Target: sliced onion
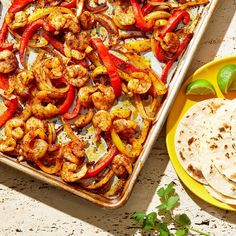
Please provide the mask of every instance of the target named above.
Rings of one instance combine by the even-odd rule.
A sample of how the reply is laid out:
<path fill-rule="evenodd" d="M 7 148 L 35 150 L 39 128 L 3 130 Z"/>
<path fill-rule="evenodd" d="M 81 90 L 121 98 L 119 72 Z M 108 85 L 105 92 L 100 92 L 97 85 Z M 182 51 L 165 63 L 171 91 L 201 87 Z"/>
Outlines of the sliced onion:
<path fill-rule="evenodd" d="M 88 10 L 92 13 L 99 13 L 104 11 L 108 9 L 109 8 L 106 3 L 102 3 L 101 5 L 94 7 L 90 6 L 89 4 L 89 0 L 85 0 L 85 6 L 87 9 Z"/>

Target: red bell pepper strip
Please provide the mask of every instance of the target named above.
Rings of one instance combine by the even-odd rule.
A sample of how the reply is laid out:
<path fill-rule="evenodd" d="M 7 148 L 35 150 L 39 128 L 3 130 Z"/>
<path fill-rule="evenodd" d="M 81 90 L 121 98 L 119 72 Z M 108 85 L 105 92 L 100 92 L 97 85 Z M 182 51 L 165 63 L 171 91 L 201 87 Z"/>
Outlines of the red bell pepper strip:
<path fill-rule="evenodd" d="M 137 1 L 138 0 L 130 0 L 132 6 L 133 12 L 135 17 L 136 25 L 140 30 L 146 32 L 146 31 L 150 31 L 153 27 L 155 22 L 153 21 L 155 20 L 151 20 L 147 22 L 145 20 L 139 4 Z"/>
<path fill-rule="evenodd" d="M 42 27 L 47 31 L 53 31 L 56 29 L 53 26 L 46 21 L 42 19 L 39 19 L 34 21 L 29 25 L 28 25 L 24 32 L 23 31 L 22 40 L 20 42 L 19 52 L 20 60 L 22 64 L 23 66 L 24 64 L 24 56 L 27 45 L 28 42 L 35 32 L 36 31 L 40 28 Z"/>
<path fill-rule="evenodd" d="M 9 87 L 9 82 L 5 74 L 0 73 L 0 89 L 7 90 Z"/>
<path fill-rule="evenodd" d="M 86 175 L 82 178 L 90 178 L 96 176 L 110 164 L 114 158 L 118 153 L 118 150 L 114 145 L 105 156 L 100 160 L 98 164 L 96 164 L 94 168 L 87 171 Z"/>
<path fill-rule="evenodd" d="M 69 85 L 69 90 L 68 90 L 66 98 L 62 105 L 60 105 L 58 114 L 61 115 L 66 114 L 64 113 L 68 112 L 69 109 L 73 103 L 75 94 L 75 90 L 73 86 L 71 85 Z"/>
<path fill-rule="evenodd" d="M 147 3 L 145 3 L 142 7 L 141 9 L 142 13 L 144 16 L 151 12 L 156 6 L 151 5 Z M 164 2 L 164 0 L 154 0 L 156 1 L 152 1 L 155 2 Z"/>
<path fill-rule="evenodd" d="M 168 73 L 170 69 L 174 63 L 184 51 L 187 47 L 193 36 L 193 33 L 191 33 L 186 36 L 186 37 L 180 45 L 177 51 L 171 59 L 171 60 L 167 62 L 167 63 L 163 69 L 161 77 L 161 81 L 165 83 L 168 75 Z"/>
<path fill-rule="evenodd" d="M 112 54 L 110 54 L 110 56 L 116 67 L 125 72 L 129 74 L 132 74 L 134 72 L 145 72 L 145 71 L 123 60 Z"/>
<path fill-rule="evenodd" d="M 8 30 L 8 26 L 5 20 L 4 21 L 1 28 L 0 33 L 0 51 L 7 49 L 9 50 L 13 50 L 13 44 L 11 43 L 7 43 L 5 42 L 7 37 Z"/>
<path fill-rule="evenodd" d="M 68 8 L 72 8 L 76 7 L 76 0 L 72 0 L 68 2 L 64 2 L 59 5 L 62 7 Z"/>
<path fill-rule="evenodd" d="M 116 97 L 119 97 L 121 94 L 122 90 L 121 81 L 115 65 L 115 64 L 112 59 L 110 54 L 109 53 L 107 48 L 99 38 L 92 38 L 91 41 L 93 45 L 97 50 L 100 57 L 103 62 L 103 63 L 107 70 L 108 74 L 110 78 L 111 84 L 115 93 Z"/>
<path fill-rule="evenodd" d="M 77 117 L 79 114 L 81 107 L 79 99 L 77 99 L 76 104 L 73 111 L 72 112 L 68 112 L 63 115 L 63 118 L 67 120 L 73 119 Z"/>
<path fill-rule="evenodd" d="M 22 10 L 23 9 L 29 4 L 36 1 L 37 0 L 15 0 L 12 4 L 10 8 L 8 10 L 9 13 L 16 13 Z"/>
<path fill-rule="evenodd" d="M 167 54 L 166 53 L 161 46 L 159 41 L 155 40 L 155 46 L 154 53 L 157 59 L 161 62 L 165 62 L 171 59 L 167 56 Z"/>
<path fill-rule="evenodd" d="M 7 110 L 0 115 L 0 127 L 2 127 L 14 114 L 18 106 L 18 102 L 17 98 L 15 98 L 11 100 L 4 100 L 4 103 L 7 108 Z"/>
<path fill-rule="evenodd" d="M 190 16 L 188 12 L 184 10 L 178 10 L 174 12 L 174 13 L 169 19 L 166 25 L 164 26 L 159 34 L 160 38 L 163 38 L 167 32 L 172 32 L 177 26 L 180 22 L 182 19 L 183 21 L 183 22 L 186 26 L 190 21 Z"/>

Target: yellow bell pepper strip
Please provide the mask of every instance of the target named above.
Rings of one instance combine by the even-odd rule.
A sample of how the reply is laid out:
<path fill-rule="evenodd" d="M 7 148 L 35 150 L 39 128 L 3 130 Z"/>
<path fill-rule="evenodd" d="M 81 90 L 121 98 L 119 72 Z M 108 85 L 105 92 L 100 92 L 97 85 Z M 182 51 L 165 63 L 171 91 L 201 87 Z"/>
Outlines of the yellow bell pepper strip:
<path fill-rule="evenodd" d="M 155 20 L 151 20 L 147 22 L 145 20 L 142 12 L 138 2 L 137 0 L 130 0 L 133 11 L 135 17 L 136 25 L 140 30 L 145 32 L 150 31 L 153 27 L 155 22 L 153 21 Z"/>
<path fill-rule="evenodd" d="M 151 12 L 151 11 L 155 9 L 155 6 L 150 5 L 149 3 L 145 3 L 142 7 L 141 12 L 142 10 L 142 13 L 144 16 Z M 165 0 L 154 0 L 156 1 L 153 0 L 153 2 L 162 2 Z"/>
<path fill-rule="evenodd" d="M 56 158 L 55 160 L 55 164 L 54 166 L 50 166 L 50 167 L 44 165 L 41 161 L 42 160 L 36 159 L 34 159 L 35 164 L 44 172 L 48 174 L 55 174 L 61 170 L 62 166 L 62 159 L 60 158 Z"/>
<path fill-rule="evenodd" d="M 149 39 L 146 39 L 142 40 L 137 40 L 128 42 L 120 45 L 120 46 L 122 49 L 126 49 L 131 52 L 133 51 L 136 52 L 140 53 L 143 52 L 150 51 L 151 47 L 151 40 Z"/>
<path fill-rule="evenodd" d="M 28 22 L 29 24 L 36 20 L 41 19 L 39 18 L 44 18 L 52 12 L 58 12 L 74 15 L 73 11 L 67 8 L 63 7 L 49 7 L 47 8 L 42 8 L 38 9 L 31 14 L 28 19 Z"/>
<path fill-rule="evenodd" d="M 114 158 L 118 153 L 118 149 L 115 146 L 111 147 L 108 153 L 100 160 L 99 160 L 97 164 L 96 163 L 93 169 L 89 169 L 86 174 L 83 178 L 90 178 L 96 176 L 102 171 L 111 163 Z"/>
<path fill-rule="evenodd" d="M 119 76 L 115 65 L 112 59 L 110 54 L 109 54 L 108 50 L 101 40 L 102 39 L 96 38 L 92 38 L 91 41 L 93 45 L 97 50 L 100 57 L 103 62 L 105 67 L 106 67 L 108 74 L 110 78 L 111 84 L 115 93 L 116 97 L 119 97 L 121 94 L 122 90 L 120 77 Z"/>
<path fill-rule="evenodd" d="M 106 75 L 107 74 L 107 70 L 105 66 L 102 65 L 97 67 L 92 71 L 91 76 L 91 77 L 94 81 L 95 80 L 97 76 L 102 75 Z"/>
<path fill-rule="evenodd" d="M 171 59 L 172 60 L 169 60 L 163 69 L 161 77 L 161 81 L 165 83 L 167 79 L 168 73 L 170 69 L 174 63 L 184 51 L 187 47 L 193 36 L 193 33 L 191 33 L 186 36 L 186 37 L 180 45 L 177 51 Z"/>
<path fill-rule="evenodd" d="M 171 17 L 171 14 L 165 11 L 155 11 L 150 13 L 144 17 L 145 21 L 155 20 L 160 19 L 167 19 Z"/>
<path fill-rule="evenodd" d="M 14 1 L 8 10 L 9 13 L 14 13 L 14 14 L 20 11 L 25 8 L 28 4 L 35 2 L 37 0 L 14 0 Z"/>
<path fill-rule="evenodd" d="M 28 42 L 32 36 L 38 29 L 43 27 L 45 31 L 53 31 L 56 29 L 46 21 L 42 19 L 38 19 L 27 26 L 27 27 L 24 31 L 23 36 L 22 34 L 22 39 L 20 43 L 19 52 L 20 60 L 23 66 L 25 66 L 24 57 L 25 52 L 27 45 Z"/>

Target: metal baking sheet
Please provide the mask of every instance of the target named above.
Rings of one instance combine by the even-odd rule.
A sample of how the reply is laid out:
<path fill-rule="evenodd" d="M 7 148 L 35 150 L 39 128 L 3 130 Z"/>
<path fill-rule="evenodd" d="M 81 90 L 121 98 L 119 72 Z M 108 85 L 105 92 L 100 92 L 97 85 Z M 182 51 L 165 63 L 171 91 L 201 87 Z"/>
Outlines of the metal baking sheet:
<path fill-rule="evenodd" d="M 9 157 L 3 154 L 0 154 L 0 162 L 12 167 L 42 181 L 72 193 L 96 204 L 102 207 L 113 209 L 118 208 L 124 205 L 130 196 L 136 180 L 144 164 L 147 159 L 155 141 L 158 136 L 167 117 L 168 113 L 184 79 L 188 68 L 193 58 L 195 52 L 202 36 L 209 22 L 211 15 L 212 15 L 218 0 L 211 0 L 208 5 L 197 9 L 197 11 L 200 11 L 201 17 L 195 30 L 194 36 L 192 40 L 184 54 L 171 72 L 168 79 L 170 81 L 168 91 L 168 95 L 165 99 L 159 112 L 156 121 L 150 130 L 142 152 L 136 162 L 132 174 L 126 183 L 122 193 L 116 198 L 112 199 L 108 199 L 100 195 L 92 193 L 78 187 L 78 186 L 65 183 L 58 177 L 51 175 L 45 173 L 32 167 L 25 163 L 20 163 L 16 161 L 16 159 Z M 156 65 L 156 62 L 152 58 L 152 66 Z"/>

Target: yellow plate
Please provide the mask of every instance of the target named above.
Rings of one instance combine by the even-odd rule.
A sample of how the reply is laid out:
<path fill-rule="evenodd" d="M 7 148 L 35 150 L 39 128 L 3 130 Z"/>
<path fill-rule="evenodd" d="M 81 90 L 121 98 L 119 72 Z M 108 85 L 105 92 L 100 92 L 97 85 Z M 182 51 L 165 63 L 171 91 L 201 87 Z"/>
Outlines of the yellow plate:
<path fill-rule="evenodd" d="M 199 79 L 205 79 L 211 82 L 214 86 L 216 90 L 217 97 L 224 97 L 230 99 L 236 98 L 236 92 L 230 94 L 224 95 L 221 92 L 217 84 L 217 74 L 221 67 L 228 64 L 236 64 L 236 56 L 230 56 L 209 63 L 205 65 L 199 69 L 184 83 L 179 92 L 175 100 L 167 121 L 167 135 L 166 139 L 167 145 L 167 149 L 173 166 L 177 174 L 182 181 L 192 192 L 203 200 L 217 207 L 228 210 L 236 211 L 236 206 L 232 206 L 224 203 L 212 197 L 202 185 L 189 176 L 182 166 L 178 160 L 175 150 L 174 141 L 175 134 L 178 124 L 183 116 L 193 105 L 202 100 L 210 98 L 209 96 L 185 96 L 185 89 L 187 85 L 191 81 Z"/>

